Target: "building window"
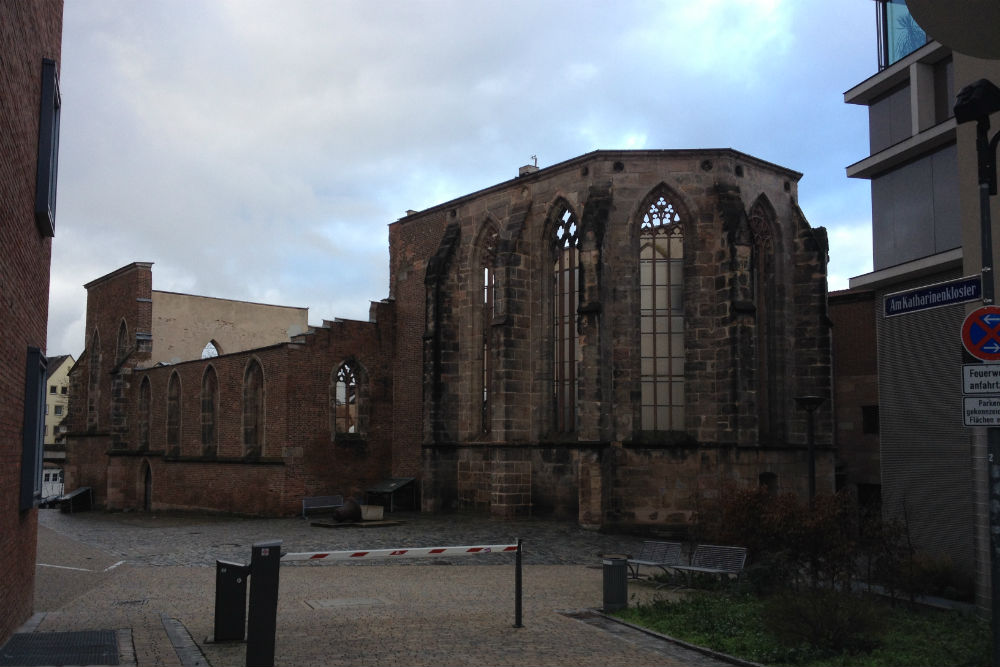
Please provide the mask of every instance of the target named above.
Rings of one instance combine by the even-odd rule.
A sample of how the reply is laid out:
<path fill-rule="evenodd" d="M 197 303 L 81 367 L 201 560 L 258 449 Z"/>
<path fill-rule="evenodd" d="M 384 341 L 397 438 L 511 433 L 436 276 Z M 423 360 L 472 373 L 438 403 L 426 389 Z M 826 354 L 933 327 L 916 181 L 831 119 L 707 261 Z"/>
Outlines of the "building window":
<path fill-rule="evenodd" d="M 553 309 L 552 313 L 553 333 L 553 395 L 554 427 L 556 432 L 567 433 L 575 431 L 576 410 L 578 337 L 577 316 L 580 286 L 579 249 L 579 231 L 576 217 L 564 202 L 556 208 L 552 239 L 553 265 Z"/>
<path fill-rule="evenodd" d="M 23 511 L 32 508 L 41 497 L 42 487 L 44 428 L 45 385 L 47 361 L 39 348 L 28 347 L 27 352 L 23 420 L 21 471 L 19 508 Z"/>
<path fill-rule="evenodd" d="M 60 393 L 65 396 L 68 392 L 68 387 L 66 386 L 62 386 L 61 389 Z"/>
<path fill-rule="evenodd" d="M 683 233 L 680 216 L 665 192 L 652 196 L 643 207 L 643 216 L 640 222 L 639 260 L 640 266 L 640 341 L 641 429 L 650 431 L 684 430 L 684 395 Z"/>
<path fill-rule="evenodd" d="M 149 435 L 151 403 L 151 397 L 150 382 L 148 377 L 144 377 L 140 385 L 138 407 L 138 450 L 145 451 L 149 449 Z"/>
<path fill-rule="evenodd" d="M 255 359 L 250 362 L 245 373 L 243 389 L 243 413 L 242 417 L 243 431 L 243 447 L 245 456 L 258 456 L 262 453 L 263 437 L 264 382 L 262 369 L 258 361 Z"/>
<path fill-rule="evenodd" d="M 96 429 L 99 423 L 99 398 L 101 374 L 101 346 L 99 332 L 95 329 L 91 338 L 91 343 L 88 350 L 88 384 L 87 423 L 89 429 Z"/>
<path fill-rule="evenodd" d="M 121 364 L 125 359 L 128 353 L 128 333 L 125 321 L 123 320 L 120 324 L 116 347 L 116 357 L 115 361 L 116 365 Z"/>
<path fill-rule="evenodd" d="M 56 394 L 57 390 L 57 389 L 56 385 L 50 385 L 49 389 L 49 393 L 52 394 Z"/>
<path fill-rule="evenodd" d="M 481 397 L 480 416 L 480 429 L 482 433 L 490 432 L 491 412 L 490 408 L 491 398 L 491 381 L 493 374 L 491 332 L 493 319 L 500 314 L 499 307 L 500 303 L 496 265 L 496 247 L 499 236 L 496 228 L 491 226 L 484 235 L 480 253 L 480 265 L 482 276 L 481 292 L 482 298 L 480 306 L 481 351 L 480 386 Z"/>
<path fill-rule="evenodd" d="M 213 340 L 207 343 L 203 349 L 201 355 L 201 359 L 216 358 L 220 353 L 218 344 Z"/>
<path fill-rule="evenodd" d="M 866 405 L 861 407 L 862 415 L 862 433 L 866 434 L 879 435 L 879 405 Z"/>
<path fill-rule="evenodd" d="M 774 239 L 769 211 L 762 202 L 758 201 L 750 208 L 749 223 L 752 238 L 751 259 L 751 283 L 752 297 L 755 307 L 755 341 L 757 360 L 758 439 L 760 443 L 767 444 L 780 439 L 781 428 L 779 408 L 783 403 L 778 380 L 774 306 L 776 299 L 774 273 Z"/>
<path fill-rule="evenodd" d="M 877 4 L 877 25 L 879 37 L 879 69 L 883 69 L 895 63 L 927 43 L 928 39 L 926 34 L 913 18 L 904 0 L 880 0 Z"/>
<path fill-rule="evenodd" d="M 218 400 L 218 382 L 216 373 L 212 366 L 208 366 L 203 377 L 201 392 L 201 425 L 202 429 L 201 440 L 203 448 L 203 453 L 207 454 L 214 450 L 217 444 L 216 423 L 216 408 Z"/>
<path fill-rule="evenodd" d="M 55 416 L 59 416 L 63 415 L 63 406 L 61 405 L 55 405 L 54 408 L 54 414 Z"/>
<path fill-rule="evenodd" d="M 42 88 L 40 112 L 36 180 L 35 213 L 36 226 L 41 234 L 46 237 L 54 236 L 58 163 L 60 116 L 61 101 L 59 91 L 57 66 L 54 60 L 43 58 L 42 71 Z"/>
<path fill-rule="evenodd" d="M 344 362 L 337 371 L 334 392 L 334 429 L 336 434 L 359 434 L 358 422 L 359 412 L 359 400 L 357 376 L 349 362 Z"/>
<path fill-rule="evenodd" d="M 181 389 L 179 377 L 177 373 L 173 371 L 168 382 L 167 399 L 167 412 L 166 443 L 169 448 L 174 447 L 178 447 L 180 443 L 181 419 Z"/>

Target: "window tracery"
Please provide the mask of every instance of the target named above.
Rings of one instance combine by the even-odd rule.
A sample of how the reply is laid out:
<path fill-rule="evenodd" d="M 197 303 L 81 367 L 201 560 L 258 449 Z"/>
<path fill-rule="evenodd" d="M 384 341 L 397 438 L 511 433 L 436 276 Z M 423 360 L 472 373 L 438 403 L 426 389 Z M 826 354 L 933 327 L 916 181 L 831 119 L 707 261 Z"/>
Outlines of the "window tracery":
<path fill-rule="evenodd" d="M 640 226 L 640 372 L 641 394 L 640 423 L 643 430 L 684 430 L 684 324 L 683 283 L 684 239 L 680 216 L 666 193 L 655 194 L 644 206 Z"/>
<path fill-rule="evenodd" d="M 553 265 L 553 381 L 554 427 L 556 432 L 565 433 L 575 431 L 576 411 L 578 336 L 577 315 L 580 299 L 580 285 L 579 228 L 575 215 L 564 202 L 557 210 L 552 238 Z"/>
<path fill-rule="evenodd" d="M 335 433 L 340 434 L 359 434 L 359 399 L 357 375 L 349 362 L 344 362 L 337 371 L 335 387 L 334 414 Z"/>

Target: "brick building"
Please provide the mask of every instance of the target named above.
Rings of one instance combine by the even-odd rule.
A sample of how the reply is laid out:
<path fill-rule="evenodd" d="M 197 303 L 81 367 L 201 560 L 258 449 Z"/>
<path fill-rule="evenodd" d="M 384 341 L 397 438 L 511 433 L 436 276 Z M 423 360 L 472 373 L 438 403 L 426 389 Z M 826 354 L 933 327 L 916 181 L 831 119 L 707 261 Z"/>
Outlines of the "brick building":
<path fill-rule="evenodd" d="M 475 508 L 502 517 L 533 513 L 577 518 L 584 525 L 680 526 L 691 520 L 699 499 L 728 481 L 806 493 L 808 472 L 807 413 L 796 408 L 797 396 L 831 397 L 830 323 L 826 311 L 826 231 L 810 227 L 796 204 L 799 174 L 732 150 L 598 151 L 543 169 L 526 167 L 512 180 L 408 216 L 390 225 L 390 295 L 372 306 L 370 322 L 329 322 L 271 346 L 154 367 L 160 339 L 144 335 L 156 313 L 149 265 L 133 265 L 88 284 L 88 346 L 71 375 L 71 432 L 67 485 L 90 484 L 108 507 L 203 508 L 268 514 L 293 513 L 303 495 L 351 493 L 385 476 L 416 477 L 424 510 Z M 830 399 L 816 413 L 818 490 L 834 489 Z"/>
<path fill-rule="evenodd" d="M 346 493 L 387 476 L 391 353 L 381 328 L 392 326 L 392 313 L 389 304 L 372 304 L 372 322 L 335 321 L 301 331 L 306 314 L 300 309 L 153 291 L 151 263 L 134 263 L 88 283 L 87 347 L 70 374 L 70 403 L 65 488 L 92 486 L 96 502 L 110 508 L 200 509 L 263 515 L 295 514 L 303 496 L 324 495 L 336 489 Z M 179 321 L 163 313 L 189 313 Z M 337 421 L 338 389 L 343 395 Z M 163 349 L 174 363 L 162 361 Z M 186 350 L 188 359 L 175 358 Z"/>
<path fill-rule="evenodd" d="M 58 64 L 61 56 L 62 0 L 39 0 L 35 2 L 0 2 L 0 249 L 0 303 L 3 313 L 0 340 L 0 645 L 32 614 L 37 530 L 37 503 L 41 496 L 45 377 L 45 357 L 51 241 L 54 232 L 55 196 L 58 144 Z"/>

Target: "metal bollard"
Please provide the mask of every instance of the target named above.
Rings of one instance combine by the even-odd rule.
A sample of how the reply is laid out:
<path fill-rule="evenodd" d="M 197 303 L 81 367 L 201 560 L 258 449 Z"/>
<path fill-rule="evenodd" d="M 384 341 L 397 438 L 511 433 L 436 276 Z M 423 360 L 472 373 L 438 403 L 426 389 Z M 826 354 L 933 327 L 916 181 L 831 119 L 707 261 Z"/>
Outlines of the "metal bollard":
<path fill-rule="evenodd" d="M 217 560 L 214 635 L 214 641 L 241 641 L 245 639 L 247 594 L 247 579 L 250 569 L 248 565 Z"/>
<path fill-rule="evenodd" d="M 604 558 L 603 563 L 603 610 L 607 612 L 619 610 L 627 607 L 627 560 L 623 558 Z"/>
<path fill-rule="evenodd" d="M 250 568 L 252 578 L 250 588 L 246 659 L 246 667 L 273 667 L 274 663 L 277 606 L 281 551 L 281 540 L 254 543 Z"/>

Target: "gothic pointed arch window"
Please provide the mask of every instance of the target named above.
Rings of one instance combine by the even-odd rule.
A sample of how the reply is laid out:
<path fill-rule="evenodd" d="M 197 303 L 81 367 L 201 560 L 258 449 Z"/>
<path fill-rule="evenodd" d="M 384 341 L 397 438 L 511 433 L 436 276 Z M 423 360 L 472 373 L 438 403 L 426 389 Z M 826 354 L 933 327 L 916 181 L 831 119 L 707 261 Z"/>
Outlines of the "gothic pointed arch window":
<path fill-rule="evenodd" d="M 90 344 L 88 348 L 88 387 L 87 410 L 87 421 L 88 429 L 92 430 L 98 427 L 99 420 L 100 384 L 102 379 L 101 374 L 101 344 L 99 332 L 96 327 L 91 336 Z"/>
<path fill-rule="evenodd" d="M 116 346 L 116 355 L 115 364 L 120 364 L 124 361 L 128 353 L 128 332 L 126 323 L 123 318 L 120 324 Z"/>
<path fill-rule="evenodd" d="M 138 423 L 137 446 L 140 451 L 145 451 L 149 449 L 150 437 L 151 388 L 149 378 L 144 376 L 140 384 L 138 404 Z"/>
<path fill-rule="evenodd" d="M 357 375 L 351 362 L 346 361 L 338 367 L 335 375 L 333 409 L 334 433 L 338 435 L 360 435 L 359 420 L 359 389 Z"/>
<path fill-rule="evenodd" d="M 684 430 L 685 397 L 684 376 L 684 318 L 683 285 L 684 241 L 681 217 L 667 189 L 660 189 L 648 198 L 642 208 L 639 224 L 640 322 L 640 382 L 641 388 L 640 417 L 641 429 L 649 431 Z"/>
<path fill-rule="evenodd" d="M 215 451 L 217 446 L 217 440 L 216 417 L 218 401 L 218 381 L 214 366 L 210 365 L 206 369 L 202 378 L 201 397 L 201 441 L 203 454 L 208 455 Z"/>
<path fill-rule="evenodd" d="M 779 421 L 780 391 L 776 366 L 775 301 L 774 231 L 772 210 L 766 202 L 759 199 L 751 208 L 748 218 L 752 241 L 750 270 L 751 274 L 750 286 L 755 307 L 756 329 L 755 344 L 756 348 L 758 385 L 757 390 L 759 442 L 766 444 L 781 438 Z"/>
<path fill-rule="evenodd" d="M 261 456 L 264 438 L 263 430 L 264 424 L 264 379 L 261 365 L 256 359 L 252 359 L 248 365 L 244 375 L 242 424 L 243 428 L 243 448 L 245 456 Z"/>
<path fill-rule="evenodd" d="M 166 444 L 169 450 L 180 446 L 181 421 L 181 385 L 178 373 L 174 371 L 168 380 L 167 397 L 166 426 Z"/>
<path fill-rule="evenodd" d="M 481 292 L 480 311 L 480 361 L 479 386 L 481 396 L 480 413 L 480 429 L 483 434 L 490 432 L 493 367 L 493 352 L 491 342 L 491 330 L 493 319 L 500 314 L 501 302 L 496 263 L 497 256 L 496 251 L 499 235 L 497 228 L 491 224 L 482 234 L 479 252 L 479 264 L 482 281 L 480 285 Z"/>
<path fill-rule="evenodd" d="M 215 340 L 210 340 L 203 349 L 201 353 L 201 359 L 216 358 L 220 353 L 220 348 L 218 344 Z"/>
<path fill-rule="evenodd" d="M 552 394 L 554 417 L 554 430 L 563 434 L 575 431 L 576 413 L 578 337 L 577 314 L 580 301 L 580 283 L 579 228 L 577 218 L 566 202 L 562 201 L 554 209 L 551 227 L 552 269 L 552 319 L 553 365 Z"/>

